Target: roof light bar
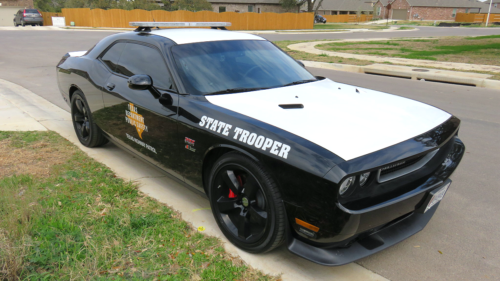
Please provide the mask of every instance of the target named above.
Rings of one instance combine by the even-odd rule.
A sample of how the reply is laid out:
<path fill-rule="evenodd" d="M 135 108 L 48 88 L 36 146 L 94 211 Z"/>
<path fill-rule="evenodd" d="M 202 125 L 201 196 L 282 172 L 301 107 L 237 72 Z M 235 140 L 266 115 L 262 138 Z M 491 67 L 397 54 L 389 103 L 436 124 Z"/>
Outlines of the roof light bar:
<path fill-rule="evenodd" d="M 231 22 L 129 22 L 130 26 L 137 26 L 136 32 L 150 32 L 152 27 L 158 27 L 156 28 L 163 27 L 210 27 L 213 29 L 219 28 L 225 30 L 227 26 L 231 26 Z"/>

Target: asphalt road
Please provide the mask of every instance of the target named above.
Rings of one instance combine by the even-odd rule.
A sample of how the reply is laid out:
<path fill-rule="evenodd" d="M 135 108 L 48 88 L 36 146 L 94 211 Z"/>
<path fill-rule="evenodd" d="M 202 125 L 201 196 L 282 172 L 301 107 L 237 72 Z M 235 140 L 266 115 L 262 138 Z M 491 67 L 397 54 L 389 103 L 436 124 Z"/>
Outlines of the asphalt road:
<path fill-rule="evenodd" d="M 317 69 L 309 69 L 316 75 L 325 76 L 335 81 L 373 89 L 407 97 L 434 105 L 455 114 L 463 121 L 459 135 L 468 148 L 462 163 L 452 178 L 454 182 L 432 220 L 424 230 L 411 238 L 387 250 L 360 261 L 359 264 L 391 280 L 500 280 L 500 226 L 499 222 L 500 206 L 500 194 L 495 180 L 500 164 L 500 109 L 500 91 L 494 90 L 385 77 Z M 58 92 L 55 75 L 55 65 L 65 52 L 87 50 L 99 40 L 113 32 L 67 31 L 0 31 L 0 78 L 20 85 L 43 97 L 64 109 L 68 109 Z M 500 29 L 482 29 L 481 32 L 500 34 Z M 459 29 L 449 28 L 445 35 L 449 35 Z M 369 33 L 353 33 L 352 36 L 368 36 Z M 460 32 L 468 32 L 473 29 L 460 29 Z M 393 33 L 381 33 L 384 38 Z M 421 36 L 439 36 L 426 34 Z M 280 39 L 268 38 L 272 40 L 286 40 Z M 322 35 L 321 38 L 330 38 Z M 401 32 L 397 33 L 406 36 Z"/>

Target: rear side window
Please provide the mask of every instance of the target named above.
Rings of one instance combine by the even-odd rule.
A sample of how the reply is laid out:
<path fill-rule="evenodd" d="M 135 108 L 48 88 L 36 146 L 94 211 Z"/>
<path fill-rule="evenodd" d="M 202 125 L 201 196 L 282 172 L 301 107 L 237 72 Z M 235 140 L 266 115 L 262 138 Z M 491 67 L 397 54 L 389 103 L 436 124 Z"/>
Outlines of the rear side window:
<path fill-rule="evenodd" d="M 128 43 L 117 43 L 112 46 L 104 55 L 101 59 L 110 69 L 111 71 L 116 72 L 116 70 L 118 63 L 123 51 Z"/>
<path fill-rule="evenodd" d="M 131 43 L 127 43 L 126 47 L 121 56 L 121 58 L 116 68 L 117 73 L 127 76 L 131 76 L 139 74 L 146 74 L 152 77 L 153 85 L 158 88 L 166 90 L 173 88 L 169 73 L 164 61 L 162 54 L 157 49 L 143 45 Z"/>

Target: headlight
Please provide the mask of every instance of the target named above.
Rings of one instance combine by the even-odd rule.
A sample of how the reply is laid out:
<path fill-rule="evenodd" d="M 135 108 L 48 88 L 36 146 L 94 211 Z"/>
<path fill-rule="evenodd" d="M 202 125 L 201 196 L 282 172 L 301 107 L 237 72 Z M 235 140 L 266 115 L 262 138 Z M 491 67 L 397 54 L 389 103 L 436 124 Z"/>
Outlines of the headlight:
<path fill-rule="evenodd" d="M 339 192 L 340 195 L 343 195 L 353 184 L 355 180 L 355 177 L 350 177 L 343 181 L 343 182 L 340 187 Z"/>
<path fill-rule="evenodd" d="M 368 173 L 364 173 L 360 175 L 360 180 L 359 182 L 360 186 L 363 186 L 367 181 L 370 175 L 370 172 L 366 172 Z"/>

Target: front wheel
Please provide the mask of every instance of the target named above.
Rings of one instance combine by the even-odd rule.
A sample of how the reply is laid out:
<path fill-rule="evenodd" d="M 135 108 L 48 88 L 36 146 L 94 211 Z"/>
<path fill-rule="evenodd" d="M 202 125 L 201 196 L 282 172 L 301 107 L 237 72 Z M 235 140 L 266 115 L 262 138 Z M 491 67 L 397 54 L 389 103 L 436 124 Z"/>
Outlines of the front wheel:
<path fill-rule="evenodd" d="M 108 141 L 100 129 L 93 121 L 91 113 L 87 102 L 84 95 L 80 90 L 76 90 L 73 94 L 71 101 L 71 113 L 73 125 L 78 138 L 81 143 L 82 144 L 87 147 L 96 147 L 101 146 L 107 143 Z"/>
<path fill-rule="evenodd" d="M 209 178 L 209 196 L 213 214 L 221 230 L 231 243 L 248 252 L 255 253 L 262 253 L 270 251 L 280 245 L 284 240 L 286 222 L 284 205 L 277 187 L 272 179 L 258 163 L 237 152 L 231 152 L 224 155 L 217 160 L 211 171 Z"/>

